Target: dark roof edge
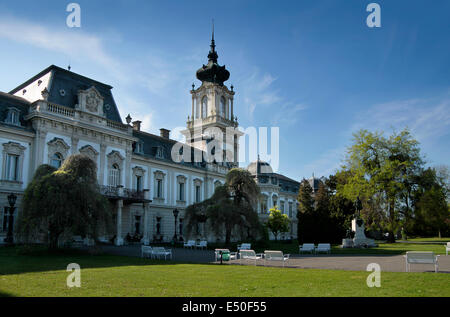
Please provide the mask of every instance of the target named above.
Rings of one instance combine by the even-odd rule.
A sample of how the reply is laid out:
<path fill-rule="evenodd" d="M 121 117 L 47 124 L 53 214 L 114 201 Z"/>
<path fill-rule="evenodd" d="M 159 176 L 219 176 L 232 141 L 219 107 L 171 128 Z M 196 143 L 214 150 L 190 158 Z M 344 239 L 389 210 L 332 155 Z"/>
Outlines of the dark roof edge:
<path fill-rule="evenodd" d="M 0 96 L 7 97 L 5 98 L 10 98 L 23 103 L 28 105 L 32 104 L 29 101 L 21 97 L 13 95 L 9 93 L 7 93 L 0 91 Z"/>
<path fill-rule="evenodd" d="M 62 68 L 55 65 L 51 65 L 45 69 L 25 82 L 21 84 L 9 92 L 9 94 L 13 94 L 20 90 L 21 89 L 27 86 L 38 78 L 42 77 L 45 74 L 51 71 L 51 70 L 55 70 L 62 71 L 68 73 L 73 76 L 74 75 L 85 80 L 88 80 L 106 87 L 110 89 L 114 88 L 111 86 L 87 77 L 70 71 Z"/>

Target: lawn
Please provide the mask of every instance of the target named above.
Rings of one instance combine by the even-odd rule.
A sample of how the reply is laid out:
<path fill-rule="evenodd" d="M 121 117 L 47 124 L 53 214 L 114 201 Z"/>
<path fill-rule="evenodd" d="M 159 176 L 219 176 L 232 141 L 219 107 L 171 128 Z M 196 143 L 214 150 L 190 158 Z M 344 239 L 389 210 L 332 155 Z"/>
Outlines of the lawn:
<path fill-rule="evenodd" d="M 370 288 L 365 284 L 369 272 L 363 272 L 282 268 L 270 268 L 249 266 L 206 264 L 186 264 L 108 255 L 67 254 L 51 255 L 45 253 L 38 255 L 17 255 L 15 248 L 0 248 L 0 295 L 7 296 L 155 296 L 198 297 L 207 296 L 244 297 L 285 296 L 290 297 L 309 296 L 450 296 L 450 275 L 430 273 L 381 273 L 381 288 Z M 81 288 L 67 288 L 66 283 L 67 275 L 66 268 L 69 263 L 78 263 L 81 267 Z"/>

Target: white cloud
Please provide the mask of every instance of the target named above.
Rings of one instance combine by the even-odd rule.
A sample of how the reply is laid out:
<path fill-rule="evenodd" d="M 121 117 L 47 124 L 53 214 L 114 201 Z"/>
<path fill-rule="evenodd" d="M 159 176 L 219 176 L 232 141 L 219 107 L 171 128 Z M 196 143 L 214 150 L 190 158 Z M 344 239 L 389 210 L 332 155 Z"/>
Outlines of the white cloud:
<path fill-rule="evenodd" d="M 444 96 L 443 98 L 423 99 L 413 99 L 396 101 L 392 101 L 371 106 L 368 110 L 357 115 L 357 123 L 352 126 L 353 131 L 363 128 L 368 128 L 371 130 L 381 130 L 390 133 L 392 129 L 401 130 L 407 127 L 410 129 L 414 137 L 421 142 L 434 142 L 437 138 L 450 134 L 450 97 Z"/>
<path fill-rule="evenodd" d="M 304 166 L 302 170 L 305 171 L 311 171 L 315 176 L 319 177 L 323 176 L 327 177 L 335 173 L 339 169 L 344 158 L 345 158 L 346 148 L 347 147 L 344 146 L 331 149 L 323 153 L 316 159 L 312 162 Z M 303 177 L 308 178 L 311 176 L 303 175 Z"/>
<path fill-rule="evenodd" d="M 95 36 L 71 29 L 58 29 L 58 30 L 15 18 L 2 16 L 0 19 L 0 38 L 26 44 L 51 51 L 64 54 L 72 60 L 83 61 L 87 60 L 100 65 L 109 73 L 115 77 L 125 80 L 125 73 L 122 68 L 121 63 L 108 54 L 101 39 Z"/>

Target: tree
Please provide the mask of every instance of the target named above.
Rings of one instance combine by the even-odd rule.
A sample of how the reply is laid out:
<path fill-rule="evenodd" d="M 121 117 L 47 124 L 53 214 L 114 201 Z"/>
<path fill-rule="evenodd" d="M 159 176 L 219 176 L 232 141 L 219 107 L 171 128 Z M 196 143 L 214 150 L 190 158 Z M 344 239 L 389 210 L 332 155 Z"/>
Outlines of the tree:
<path fill-rule="evenodd" d="M 41 166 L 36 172 L 32 181 L 27 187 L 24 197 L 23 212 L 19 226 L 19 231 L 25 239 L 42 235 L 48 232 L 48 241 L 50 248 L 57 248 L 62 234 L 72 235 L 74 232 L 97 239 L 100 228 L 107 228 L 111 223 L 108 201 L 100 194 L 96 178 L 96 164 L 86 156 L 78 154 L 67 158 L 62 166 L 56 171 L 48 166 Z"/>
<path fill-rule="evenodd" d="M 312 196 L 312 188 L 307 180 L 303 179 L 301 183 L 299 188 L 298 201 L 299 202 L 297 215 L 298 221 L 298 237 L 301 242 L 308 241 L 313 238 L 313 234 L 314 218 L 313 220 L 314 212 L 314 200 Z"/>
<path fill-rule="evenodd" d="M 341 191 L 346 198 L 354 201 L 357 196 L 361 197 L 364 207 L 373 211 L 379 211 L 380 226 L 389 233 L 388 241 L 395 242 L 394 234 L 406 223 L 411 219 L 411 199 L 414 186 L 414 177 L 423 167 L 424 162 L 421 156 L 417 141 L 413 138 L 408 130 L 405 129 L 399 133 L 394 132 L 389 138 L 385 138 L 381 132 L 373 133 L 366 130 L 361 130 L 354 134 L 354 143 L 348 150 L 348 155 L 343 170 L 348 170 L 351 175 L 347 183 L 338 187 L 338 191 Z M 378 208 L 373 208 L 376 202 Z"/>
<path fill-rule="evenodd" d="M 429 168 L 425 170 L 417 177 L 418 187 L 414 194 L 413 206 L 415 207 L 414 220 L 414 230 L 417 234 L 424 235 L 437 234 L 441 238 L 442 233 L 448 231 L 450 227 L 450 217 L 448 205 L 448 186 L 446 172 L 440 168 L 439 169 Z"/>
<path fill-rule="evenodd" d="M 258 187 L 250 173 L 246 170 L 234 168 L 229 171 L 226 177 L 225 184 L 217 187 L 213 195 L 208 200 L 188 206 L 185 213 L 186 230 L 188 237 L 197 227 L 201 223 L 207 222 L 216 236 L 225 235 L 225 242 L 228 246 L 231 240 L 231 235 L 235 229 L 241 238 L 245 236 L 249 238 L 257 236 L 261 230 L 261 225 L 254 207 L 260 193 Z"/>
<path fill-rule="evenodd" d="M 280 210 L 279 210 L 276 205 L 275 207 L 270 209 L 269 220 L 268 218 L 267 225 L 268 229 L 272 232 L 275 238 L 276 241 L 279 233 L 288 232 L 289 230 L 289 226 L 290 222 L 289 218 L 286 214 L 282 214 Z"/>

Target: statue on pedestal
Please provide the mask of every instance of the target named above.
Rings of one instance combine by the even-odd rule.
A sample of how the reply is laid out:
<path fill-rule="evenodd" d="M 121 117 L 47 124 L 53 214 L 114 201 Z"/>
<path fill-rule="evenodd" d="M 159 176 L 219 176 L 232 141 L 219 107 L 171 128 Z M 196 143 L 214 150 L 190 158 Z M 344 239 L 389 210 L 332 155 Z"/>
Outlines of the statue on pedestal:
<path fill-rule="evenodd" d="M 353 239 L 349 238 L 343 239 L 343 248 L 352 247 L 372 247 L 376 246 L 374 240 L 367 238 L 364 231 L 365 230 L 364 223 L 360 215 L 360 211 L 362 210 L 362 204 L 358 196 L 355 202 L 355 208 L 356 210 L 355 217 L 352 221 L 352 231 L 355 232 Z"/>

